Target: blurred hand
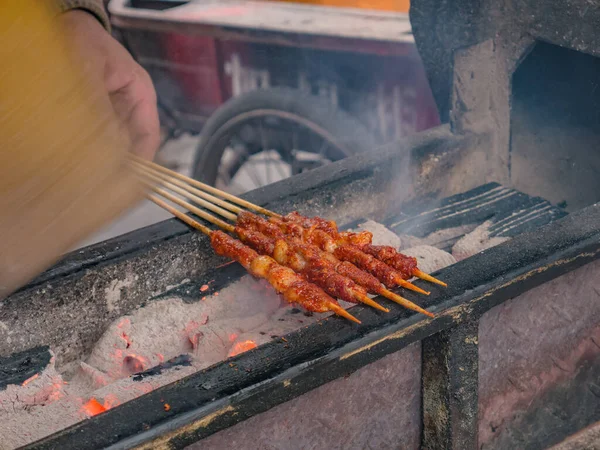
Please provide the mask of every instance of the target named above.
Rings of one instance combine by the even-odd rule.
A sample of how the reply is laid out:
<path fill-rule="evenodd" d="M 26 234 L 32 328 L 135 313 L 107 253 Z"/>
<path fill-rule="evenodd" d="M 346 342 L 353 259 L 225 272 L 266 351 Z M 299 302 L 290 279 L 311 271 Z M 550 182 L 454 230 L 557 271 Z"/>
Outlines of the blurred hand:
<path fill-rule="evenodd" d="M 110 100 L 121 126 L 127 130 L 131 143 L 131 151 L 138 156 L 151 160 L 159 147 L 160 135 L 156 95 L 150 76 L 132 57 L 122 45 L 107 32 L 93 15 L 83 10 L 73 10 L 62 14 L 59 18 L 69 40 L 82 63 L 87 74 L 97 79 L 98 89 L 103 89 Z"/>

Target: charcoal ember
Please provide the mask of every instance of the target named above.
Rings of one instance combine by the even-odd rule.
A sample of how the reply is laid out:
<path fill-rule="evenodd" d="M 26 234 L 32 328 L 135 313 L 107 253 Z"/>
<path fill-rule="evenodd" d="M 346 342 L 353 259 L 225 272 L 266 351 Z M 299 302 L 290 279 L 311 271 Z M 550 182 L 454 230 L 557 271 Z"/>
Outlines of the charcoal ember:
<path fill-rule="evenodd" d="M 53 402 L 64 396 L 65 383 L 62 377 L 57 371 L 55 367 L 55 357 L 47 348 L 42 351 L 42 356 L 37 350 L 31 353 L 27 352 L 23 352 L 12 359 L 4 359 L 12 362 L 16 360 L 21 362 L 19 366 L 26 362 L 31 363 L 29 356 L 23 358 L 24 354 L 37 355 L 36 359 L 36 363 L 41 363 L 47 360 L 46 364 L 41 370 L 39 365 L 35 367 L 35 371 L 27 370 L 28 378 L 20 377 L 12 377 L 0 392 L 0 417 L 16 411 L 23 410 L 39 405 L 45 405 Z M 3 371 L 10 370 L 9 366 L 3 367 Z M 45 356 L 50 356 L 48 361 Z"/>
<path fill-rule="evenodd" d="M 83 361 L 80 361 L 80 371 L 76 376 L 92 390 L 105 386 L 113 382 L 115 380 L 107 374 L 96 368 L 91 366 Z"/>
<path fill-rule="evenodd" d="M 401 251 L 408 248 L 416 247 L 421 245 L 425 245 L 429 244 L 423 239 L 413 236 L 403 234 L 399 234 L 398 236 L 400 240 L 401 244 L 397 249 Z"/>
<path fill-rule="evenodd" d="M 183 332 L 190 317 L 200 317 L 200 314 L 190 311 L 191 307 L 180 299 L 168 299 L 164 301 L 153 302 L 129 315 L 117 320 L 110 325 L 93 349 L 86 363 L 102 371 L 115 379 L 131 375 L 132 371 L 141 371 L 157 365 L 165 360 L 180 355 L 186 339 Z M 140 370 L 135 370 L 135 366 L 139 366 Z"/>
<path fill-rule="evenodd" d="M 427 245 L 421 245 L 419 246 L 403 250 L 403 254 L 414 257 L 417 259 L 419 269 L 427 273 L 434 272 L 455 263 L 456 259 L 449 253 L 434 247 Z"/>
<path fill-rule="evenodd" d="M 0 449 L 11 449 L 19 447 L 55 431 L 69 426 L 81 420 L 78 410 L 80 406 L 76 397 L 68 394 L 68 386 L 55 367 L 55 358 L 47 349 L 28 353 L 38 363 L 48 361 L 41 370 L 39 364 L 32 376 L 21 381 L 22 377 L 12 379 L 0 392 Z M 16 359 L 29 366 L 28 357 L 23 357 L 27 352 L 22 352 Z M 2 369 L 7 370 L 8 365 Z M 4 362 L 9 359 L 3 358 Z"/>
<path fill-rule="evenodd" d="M 490 220 L 477 227 L 471 232 L 467 234 L 453 245 L 452 254 L 456 259 L 458 261 L 465 259 L 482 251 L 500 244 L 510 239 L 509 238 L 493 237 L 489 237 L 489 228 L 491 225 Z"/>
<path fill-rule="evenodd" d="M 5 357 L 0 358 L 0 390 L 4 389 L 10 384 L 20 384 L 44 370 L 49 364 L 53 356 L 48 347 L 38 347 L 21 352 Z"/>
<path fill-rule="evenodd" d="M 73 425 L 96 414 L 112 408 L 196 372 L 198 368 L 188 363 L 189 357 L 184 356 L 162 364 L 153 370 L 161 372 L 152 376 L 148 373 L 140 380 L 130 377 L 120 379 L 93 391 L 79 392 L 81 385 L 74 387 L 72 383 L 66 384 L 55 370 L 53 362 L 38 376 L 25 385 L 10 385 L 0 393 L 0 449 L 5 450 L 17 448 L 40 439 L 57 431 Z M 98 406 L 92 410 L 88 407 L 92 401 Z"/>
<path fill-rule="evenodd" d="M 171 359 L 162 363 L 157 366 L 143 372 L 134 375 L 132 378 L 133 381 L 140 381 L 146 378 L 154 376 L 161 375 L 165 370 L 170 369 L 176 367 L 188 367 L 192 365 L 191 359 L 189 355 L 181 355 Z"/>
<path fill-rule="evenodd" d="M 81 411 L 81 399 L 73 396 L 68 396 L 58 401 L 41 405 L 26 405 L 22 402 L 15 400 L 9 404 L 0 401 L 0 435 L 2 439 L 0 443 L 0 449 L 5 450 L 18 448 L 55 432 L 73 425 L 85 418 Z M 19 399 L 22 397 L 17 394 Z"/>
<path fill-rule="evenodd" d="M 401 245 L 401 241 L 399 237 L 393 232 L 381 224 L 372 220 L 369 220 L 365 222 L 358 225 L 358 229 L 353 231 L 361 232 L 359 231 L 370 231 L 373 235 L 372 243 L 375 245 L 388 245 L 398 249 Z"/>
<path fill-rule="evenodd" d="M 207 327 L 202 327 L 202 331 L 198 331 L 192 336 L 191 341 L 195 341 L 194 347 L 190 353 L 194 356 L 195 363 L 202 366 L 206 366 L 222 360 L 226 358 L 228 349 L 232 341 L 231 337 L 232 331 L 221 327 L 217 322 L 213 326 Z M 237 336 L 238 332 L 232 332 Z"/>
<path fill-rule="evenodd" d="M 477 224 L 467 224 L 448 228 L 444 228 L 433 232 L 422 238 L 416 238 L 408 235 L 406 241 L 403 236 L 401 236 L 403 243 L 402 249 L 420 245 L 428 245 L 443 249 L 451 249 L 454 244 L 463 237 L 474 230 L 477 226 Z M 405 245 L 412 242 L 412 245 Z"/>
<path fill-rule="evenodd" d="M 216 295 L 208 296 L 205 300 L 194 303 L 187 303 L 179 298 L 169 298 L 153 302 L 129 315 L 121 318 L 112 323 L 95 346 L 86 363 L 116 379 L 131 375 L 139 364 L 141 371 L 148 369 L 185 352 L 191 352 L 208 365 L 226 357 L 230 341 L 230 334 L 247 332 L 269 321 L 268 317 L 280 307 L 281 299 L 267 284 L 246 275 Z M 226 321 L 209 320 L 209 317 L 226 317 Z"/>

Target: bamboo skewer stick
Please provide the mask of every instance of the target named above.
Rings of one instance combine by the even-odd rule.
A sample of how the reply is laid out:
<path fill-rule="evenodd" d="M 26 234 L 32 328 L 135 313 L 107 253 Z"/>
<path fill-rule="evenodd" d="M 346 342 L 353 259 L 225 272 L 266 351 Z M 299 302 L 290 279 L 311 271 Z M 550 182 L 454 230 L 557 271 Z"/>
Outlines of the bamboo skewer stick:
<path fill-rule="evenodd" d="M 148 176 L 150 176 L 157 181 L 164 183 L 169 183 L 185 190 L 234 213 L 238 213 L 244 211 L 244 209 L 212 195 L 193 187 L 178 179 L 158 171 L 150 167 L 141 164 L 134 161 L 136 169 Z"/>
<path fill-rule="evenodd" d="M 231 232 L 235 232 L 235 227 L 211 215 L 189 203 L 179 198 L 160 188 L 156 187 L 151 187 L 156 193 L 177 204 L 185 208 L 199 217 L 221 228 L 226 231 Z M 181 217 L 178 213 L 177 218 Z M 180 213 L 184 215 L 184 213 Z"/>
<path fill-rule="evenodd" d="M 168 204 L 153 194 L 147 194 L 148 199 L 169 212 L 190 226 L 209 236 L 212 234 L 212 230 L 196 221 L 192 218 Z M 331 311 L 340 316 L 358 324 L 362 323 L 355 317 L 340 306 L 328 301 L 327 306 Z M 186 202 L 181 200 L 158 187 L 154 190 L 161 195 L 167 194 L 166 198 L 184 207 L 190 206 L 193 208 L 188 210 L 196 214 L 197 214 L 195 210 L 202 211 Z M 224 229 L 231 232 L 234 227 L 214 217 L 215 222 L 221 224 L 217 226 L 225 225 Z M 205 213 L 207 216 L 211 216 L 209 214 Z M 210 221 L 207 217 L 204 219 Z"/>
<path fill-rule="evenodd" d="M 159 165 L 132 155 L 132 161 L 144 174 L 161 183 L 170 189 L 181 194 L 212 211 L 228 219 L 235 222 L 235 215 L 225 213 L 221 210 L 217 210 L 218 206 L 211 205 L 211 201 L 236 214 L 243 211 L 243 209 L 200 190 L 194 188 L 179 180 L 184 180 L 188 183 L 192 184 L 252 210 L 272 217 L 281 218 L 281 216 L 271 211 L 248 202 L 230 194 L 208 185 L 165 168 Z M 446 283 L 418 269 L 414 269 L 413 275 L 419 278 L 432 283 L 447 287 Z M 428 296 L 430 293 L 403 279 L 399 284 L 403 287 Z M 182 188 L 198 197 L 192 196 L 188 193 L 182 193 Z"/>
<path fill-rule="evenodd" d="M 164 209 L 172 214 L 190 226 L 198 230 L 207 235 L 210 235 L 212 231 L 207 227 L 201 224 L 186 214 L 178 210 L 162 200 L 153 194 L 147 194 L 147 198 L 153 202 L 160 207 Z"/>
<path fill-rule="evenodd" d="M 132 154 L 129 155 L 131 159 L 136 162 L 173 177 L 184 181 L 193 186 L 197 187 L 217 196 L 224 198 L 238 205 L 242 206 L 251 210 L 268 216 L 281 218 L 281 215 L 244 200 L 240 198 L 228 193 L 186 176 L 179 173 L 163 167 L 155 163 L 143 159 Z"/>
<path fill-rule="evenodd" d="M 237 215 L 227 211 L 222 208 L 211 203 L 185 190 L 180 188 L 169 182 L 162 180 L 154 175 L 147 173 L 142 174 L 150 179 L 158 182 L 168 189 L 181 195 L 191 200 L 205 208 L 212 211 L 229 220 L 236 221 Z"/>

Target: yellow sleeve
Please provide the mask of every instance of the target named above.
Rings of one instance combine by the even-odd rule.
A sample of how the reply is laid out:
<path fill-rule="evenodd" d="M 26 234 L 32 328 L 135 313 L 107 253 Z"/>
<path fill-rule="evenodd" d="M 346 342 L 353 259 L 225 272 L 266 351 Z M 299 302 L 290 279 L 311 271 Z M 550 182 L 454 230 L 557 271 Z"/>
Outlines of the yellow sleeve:
<path fill-rule="evenodd" d="M 74 9 L 82 9 L 87 11 L 95 16 L 110 33 L 110 22 L 102 0 L 57 0 L 57 12 L 62 13 Z"/>
<path fill-rule="evenodd" d="M 83 63 L 68 51 L 68 44 L 56 23 L 54 5 L 40 0 L 1 0 L 0 5 L 0 161 L 0 300 L 43 270 L 104 224 L 108 223 L 143 197 L 140 183 L 127 161 L 129 142 L 126 132 L 120 128 L 108 96 L 82 69 Z"/>

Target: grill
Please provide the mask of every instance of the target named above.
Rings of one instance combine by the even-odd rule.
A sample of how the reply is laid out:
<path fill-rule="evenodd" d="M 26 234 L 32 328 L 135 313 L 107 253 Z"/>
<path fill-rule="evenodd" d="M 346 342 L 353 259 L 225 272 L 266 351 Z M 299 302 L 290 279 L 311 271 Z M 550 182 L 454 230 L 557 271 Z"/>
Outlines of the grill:
<path fill-rule="evenodd" d="M 547 2 L 543 9 L 525 0 L 516 11 L 510 2 L 460 2 L 449 5 L 427 0 L 412 1 L 412 26 L 445 124 L 369 154 L 356 156 L 249 193 L 244 198 L 282 213 L 298 210 L 307 215 L 321 215 L 351 227 L 371 218 L 400 233 L 424 238 L 440 231 L 436 247 L 448 249 L 472 228 L 487 222 L 491 236 L 511 239 L 460 261 L 434 274 L 448 283 L 448 289 L 429 285 L 430 297 L 402 293 L 437 315 L 430 320 L 391 304 L 388 315 L 358 305 L 351 310 L 363 323 L 358 327 L 335 317 L 313 323 L 129 401 L 31 444 L 27 448 L 366 448 L 546 448 L 581 437 L 573 435 L 600 421 L 598 380 L 600 376 L 600 304 L 597 277 L 600 242 L 600 213 L 593 169 L 599 156 L 591 147 L 596 130 L 596 94 L 590 79 L 596 66 L 594 32 L 600 13 L 581 2 Z M 0 311 L 0 390 L 32 379 L 50 362 L 52 349 L 57 367 L 67 367 L 88 353 L 110 323 L 141 306 L 154 304 L 167 296 L 179 296 L 191 305 L 202 301 L 204 284 L 215 292 L 238 280 L 243 270 L 215 256 L 208 240 L 173 219 L 75 252 L 1 303 Z M 148 380 L 167 366 L 156 365 L 133 376 Z M 185 358 L 163 363 L 188 368 Z M 578 70 L 564 71 L 566 61 L 577 65 Z"/>

